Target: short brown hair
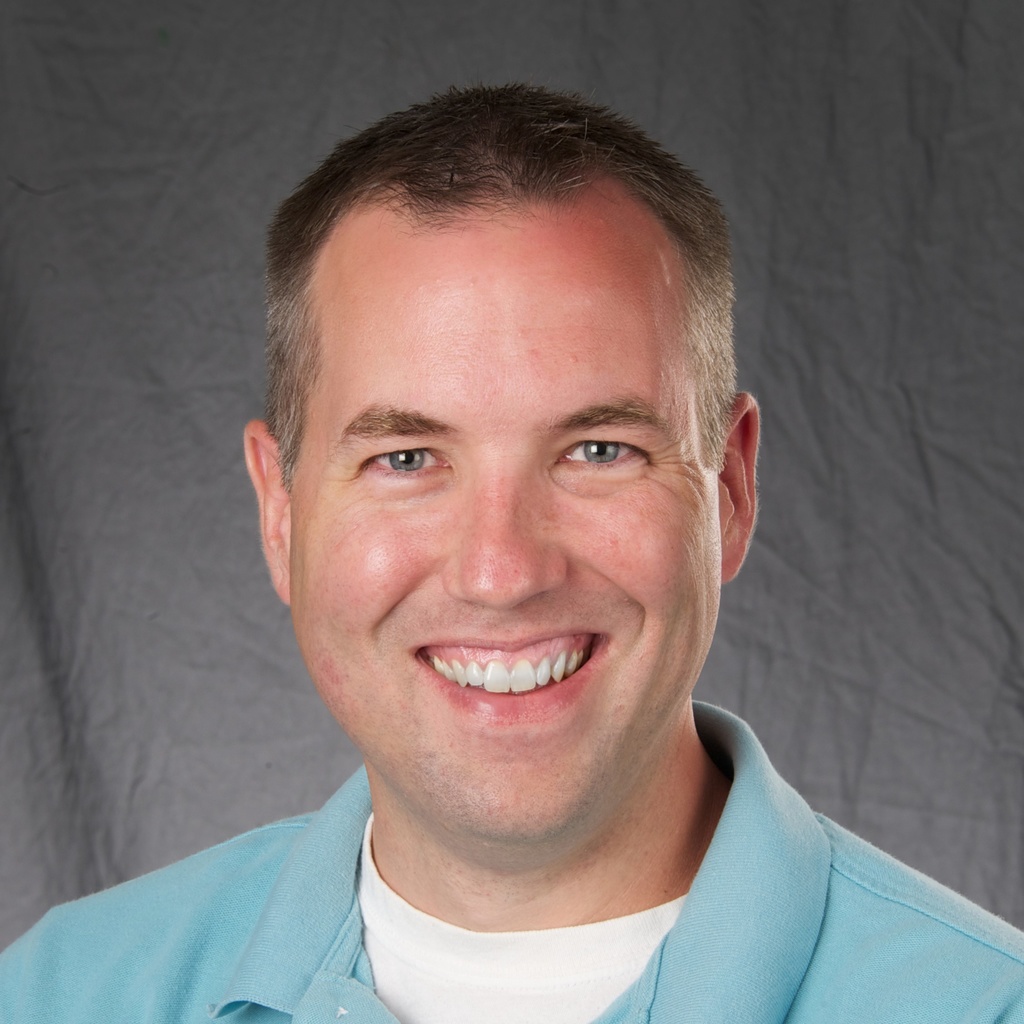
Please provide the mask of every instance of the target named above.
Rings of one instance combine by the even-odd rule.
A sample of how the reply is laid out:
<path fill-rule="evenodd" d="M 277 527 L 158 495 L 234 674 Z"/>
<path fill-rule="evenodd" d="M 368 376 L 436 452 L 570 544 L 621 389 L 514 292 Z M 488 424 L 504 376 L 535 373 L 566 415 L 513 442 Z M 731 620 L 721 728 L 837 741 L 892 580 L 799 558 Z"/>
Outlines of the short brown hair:
<path fill-rule="evenodd" d="M 728 227 L 718 200 L 690 170 L 627 119 L 580 96 L 519 84 L 455 88 L 386 117 L 341 143 L 278 209 L 269 229 L 267 251 L 267 298 L 268 314 L 266 419 L 279 446 L 283 478 L 290 484 L 303 432 L 305 407 L 318 375 L 319 348 L 309 288 L 315 261 L 332 228 L 356 205 L 380 203 L 427 221 L 442 221 L 473 210 L 517 209 L 533 202 L 571 202 L 583 187 L 601 178 L 613 178 L 655 213 L 675 243 L 688 273 L 687 344 L 691 369 L 698 382 L 698 415 L 706 460 L 720 462 L 735 392 L 735 365 L 732 337 L 733 294 Z"/>

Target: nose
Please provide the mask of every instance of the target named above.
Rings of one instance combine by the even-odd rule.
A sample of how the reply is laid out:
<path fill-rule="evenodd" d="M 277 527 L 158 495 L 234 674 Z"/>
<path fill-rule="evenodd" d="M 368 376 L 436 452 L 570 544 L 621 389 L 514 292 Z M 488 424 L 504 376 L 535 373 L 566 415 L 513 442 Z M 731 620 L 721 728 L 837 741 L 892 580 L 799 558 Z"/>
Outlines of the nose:
<path fill-rule="evenodd" d="M 557 589 L 565 580 L 568 567 L 567 553 L 560 542 L 556 514 L 551 501 L 545 498 L 543 484 L 507 477 L 476 488 L 468 488 L 458 506 L 445 576 L 445 588 L 452 597 L 481 606 L 505 609 L 514 608 L 534 597 Z"/>

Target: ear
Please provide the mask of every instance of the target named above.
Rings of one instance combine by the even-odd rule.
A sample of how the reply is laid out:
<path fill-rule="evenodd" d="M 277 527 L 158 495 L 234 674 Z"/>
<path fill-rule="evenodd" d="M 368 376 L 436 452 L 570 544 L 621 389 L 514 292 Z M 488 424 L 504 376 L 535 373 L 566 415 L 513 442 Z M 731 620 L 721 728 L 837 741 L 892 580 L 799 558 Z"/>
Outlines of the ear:
<path fill-rule="evenodd" d="M 754 529 L 757 512 L 756 479 L 756 463 L 759 438 L 759 408 L 753 396 L 747 393 L 739 393 L 734 402 L 730 430 L 726 440 L 723 467 L 719 475 L 720 519 L 722 550 L 722 583 L 727 582 L 736 576 L 745 558 Z"/>
<path fill-rule="evenodd" d="M 273 585 L 278 595 L 285 604 L 290 604 L 290 494 L 284 483 L 280 465 L 278 444 L 263 421 L 253 420 L 247 424 L 244 433 L 244 446 L 246 466 L 257 496 L 262 544 Z"/>

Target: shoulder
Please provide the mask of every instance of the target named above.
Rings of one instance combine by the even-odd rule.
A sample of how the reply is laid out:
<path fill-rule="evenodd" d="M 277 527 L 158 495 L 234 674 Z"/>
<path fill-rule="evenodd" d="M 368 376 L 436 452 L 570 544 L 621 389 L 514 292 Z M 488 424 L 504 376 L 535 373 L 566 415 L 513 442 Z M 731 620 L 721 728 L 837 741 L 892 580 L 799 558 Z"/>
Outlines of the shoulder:
<path fill-rule="evenodd" d="M 731 965 L 730 977 L 743 980 L 743 999 L 758 997 L 767 1009 L 760 1019 L 778 1019 L 779 1007 L 788 1023 L 884 1021 L 888 1024 L 942 1024 L 966 1021 L 1024 1024 L 1024 934 L 813 811 L 777 773 L 747 724 L 720 709 L 694 705 L 699 736 L 717 762 L 731 770 L 734 786 L 682 917 L 697 928 L 688 946 L 681 935 L 675 964 L 685 964 L 708 947 L 707 936 L 722 933 L 724 920 L 734 925 L 715 953 Z M 704 980 L 688 975 L 690 988 Z"/>
<path fill-rule="evenodd" d="M 109 924 L 121 934 L 146 933 L 157 927 L 185 926 L 194 919 L 239 914 L 252 897 L 263 893 L 276 877 L 296 838 L 309 823 L 310 816 L 302 816 L 270 824 L 247 832 L 160 869 L 95 894 L 58 907 L 50 911 L 28 935 L 58 938 L 62 935 L 82 931 L 90 932 Z"/>
<path fill-rule="evenodd" d="M 833 887 L 845 899 L 853 900 L 855 891 L 863 894 L 861 901 L 902 920 L 913 920 L 932 934 L 977 947 L 1017 965 L 1024 965 L 1024 933 L 951 890 L 909 867 L 823 816 L 817 815 L 830 841 L 832 852 Z"/>
<path fill-rule="evenodd" d="M 116 1006 L 109 1004 L 111 991 L 125 1000 L 164 998 L 179 1005 L 190 996 L 186 990 L 199 975 L 218 977 L 229 973 L 259 916 L 262 906 L 295 842 L 309 824 L 309 815 L 260 827 L 161 869 L 88 897 L 55 908 L 0 956 L 0 1018 L 24 1021 L 75 1018 L 70 1006 L 107 1004 L 111 1019 L 122 1019 Z"/>
<path fill-rule="evenodd" d="M 816 1005 L 836 1007 L 846 1002 L 855 1003 L 862 1019 L 953 1021 L 1024 1020 L 1024 933 L 821 816 L 817 816 L 831 846 L 831 866 L 825 911 L 816 947 L 795 1009 Z"/>

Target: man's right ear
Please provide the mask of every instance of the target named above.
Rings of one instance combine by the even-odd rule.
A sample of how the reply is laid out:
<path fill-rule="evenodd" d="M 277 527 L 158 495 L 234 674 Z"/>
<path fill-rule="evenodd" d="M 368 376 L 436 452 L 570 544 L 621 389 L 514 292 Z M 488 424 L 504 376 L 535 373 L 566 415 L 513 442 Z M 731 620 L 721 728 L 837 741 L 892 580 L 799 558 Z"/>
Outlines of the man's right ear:
<path fill-rule="evenodd" d="M 273 585 L 278 595 L 285 604 L 290 604 L 290 580 L 291 498 L 282 476 L 278 445 L 264 421 L 254 420 L 247 424 L 244 433 L 244 448 L 246 465 L 258 499 L 261 538 L 263 549 Z"/>

